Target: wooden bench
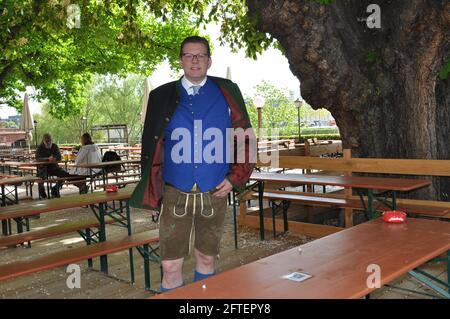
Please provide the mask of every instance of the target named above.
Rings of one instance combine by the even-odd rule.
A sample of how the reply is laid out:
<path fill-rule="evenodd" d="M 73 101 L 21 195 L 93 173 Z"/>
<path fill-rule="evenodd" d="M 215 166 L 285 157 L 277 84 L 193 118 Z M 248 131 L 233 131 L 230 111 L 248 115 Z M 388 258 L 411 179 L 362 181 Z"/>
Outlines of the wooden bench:
<path fill-rule="evenodd" d="M 271 191 L 266 191 L 262 194 L 264 199 L 272 201 L 283 201 L 299 203 L 307 205 L 333 207 L 336 208 L 348 208 L 360 210 L 364 210 L 367 206 L 367 198 L 363 198 L 364 204 L 360 199 L 342 198 L 340 195 L 331 197 L 326 194 L 321 194 L 300 192 L 280 191 L 273 190 Z M 450 209 L 445 207 L 432 207 L 418 204 L 414 205 L 409 203 L 405 204 L 399 203 L 397 206 L 397 210 L 405 211 L 407 213 L 411 216 L 420 215 L 442 218 L 450 215 Z M 276 235 L 276 225 L 275 218 L 277 206 L 272 203 L 272 221 L 274 238 Z M 374 209 L 379 212 L 391 210 L 380 202 L 374 202 Z M 282 208 L 284 232 L 288 231 L 287 212 L 287 208 L 283 209 Z M 252 196 L 254 199 L 258 199 L 258 194 L 253 192 Z"/>
<path fill-rule="evenodd" d="M 151 251 L 148 246 L 159 242 L 159 237 L 156 231 L 146 231 L 117 239 L 114 239 L 99 243 L 93 244 L 83 247 L 75 248 L 36 258 L 24 261 L 15 262 L 0 266 L 0 281 L 16 278 L 25 275 L 51 269 L 86 260 L 107 255 L 134 248 L 137 248 L 144 257 L 145 289 L 150 291 L 150 269 L 149 262 L 151 258 Z M 131 280 L 134 284 L 134 268 L 131 263 Z"/>
<path fill-rule="evenodd" d="M 39 184 L 47 184 L 47 191 L 49 192 L 47 195 L 49 199 L 54 197 L 52 195 L 53 193 L 49 191 L 53 184 L 56 184 L 61 183 L 61 185 L 67 185 L 72 184 L 74 185 L 80 183 L 88 183 L 87 179 L 85 177 L 75 176 L 69 176 L 65 177 L 57 177 L 45 179 L 41 179 L 38 183 Z M 57 194 L 56 198 L 60 196 L 60 190 L 61 189 L 57 188 Z M 39 193 L 39 198 L 41 199 L 40 195 Z"/>
<path fill-rule="evenodd" d="M 46 227 L 41 228 L 36 230 L 31 230 L 27 232 L 15 234 L 8 236 L 0 237 L 0 247 L 13 247 L 27 242 L 54 237 L 74 232 L 79 232 L 83 236 L 89 236 L 89 230 L 93 228 L 97 228 L 101 225 L 97 219 L 91 218 L 91 219 L 79 221 L 72 222 L 68 222 Z M 105 224 L 111 224 L 116 222 L 115 218 L 107 217 L 105 219 Z"/>
<path fill-rule="evenodd" d="M 138 183 L 140 180 L 136 179 L 135 180 L 131 180 L 119 182 L 103 184 L 99 185 L 96 185 L 96 188 L 105 188 L 109 186 L 114 186 L 123 187 L 127 185 L 134 184 Z"/>
<path fill-rule="evenodd" d="M 276 162 L 267 162 L 269 155 L 263 156 L 259 154 L 257 166 L 261 167 L 303 170 L 321 170 L 320 174 L 326 174 L 330 171 L 339 172 L 339 175 L 351 176 L 355 173 L 371 174 L 408 175 L 412 178 L 416 176 L 425 176 L 427 180 L 436 177 L 446 177 L 450 176 L 450 160 L 401 159 L 367 158 L 355 158 L 351 156 L 351 151 L 347 149 L 343 149 L 343 157 L 339 158 L 320 158 L 309 156 L 279 156 Z M 397 203 L 402 205 L 400 207 L 410 211 L 418 211 L 418 214 L 443 219 L 450 219 L 450 214 L 443 214 L 444 211 L 450 209 L 450 203 L 447 201 L 427 200 L 404 198 L 398 198 Z M 312 237 L 322 237 L 342 230 L 343 228 L 326 225 L 314 224 L 289 220 L 289 230 Z M 255 228 L 260 227 L 259 218 L 251 214 L 246 213 L 253 208 L 248 209 L 246 201 L 240 201 L 239 225 Z M 353 208 L 344 208 L 344 213 L 345 227 L 349 227 L 353 226 Z M 342 190 L 344 194 L 343 198 L 352 199 L 360 199 L 353 192 L 352 188 L 349 187 Z M 313 196 L 319 196 L 315 192 Z M 271 230 L 272 226 L 266 229 Z"/>
<path fill-rule="evenodd" d="M 132 174 L 121 174 L 110 176 L 108 176 L 107 180 L 116 180 L 123 179 L 131 177 L 136 178 L 136 177 L 140 178 L 141 174 L 139 173 L 134 173 Z"/>
<path fill-rule="evenodd" d="M 50 200 L 38 200 L 27 203 L 19 204 L 3 208 L 0 212 L 0 221 L 11 219 L 16 220 L 19 233 L 23 232 L 24 225 L 29 230 L 29 217 L 58 211 L 71 208 L 77 208 L 87 206 L 89 206 L 93 209 L 100 211 L 100 204 L 115 201 L 128 201 L 134 188 L 125 188 L 113 193 L 100 192 L 78 195 L 70 195 Z M 128 208 L 128 202 L 124 209 Z M 25 219 L 25 224 L 24 224 L 23 219 Z"/>
<path fill-rule="evenodd" d="M 379 218 L 285 251 L 253 262 L 153 297 L 157 299 L 177 298 L 182 299 L 241 299 L 270 299 L 331 298 L 335 299 L 364 297 L 386 284 L 390 283 L 408 273 L 416 278 L 419 266 L 447 252 L 446 260 L 450 262 L 450 222 L 420 219 L 409 219 L 403 224 L 387 224 Z M 295 272 L 309 273 L 312 277 L 302 282 L 287 280 L 282 277 Z M 377 265 L 381 271 L 379 285 L 375 285 L 371 278 L 375 278 L 374 273 Z M 450 294 L 447 289 L 434 286 L 437 292 L 444 297 L 449 298 Z M 430 286 L 430 281 L 424 283 Z M 450 284 L 449 278 L 446 284 Z"/>

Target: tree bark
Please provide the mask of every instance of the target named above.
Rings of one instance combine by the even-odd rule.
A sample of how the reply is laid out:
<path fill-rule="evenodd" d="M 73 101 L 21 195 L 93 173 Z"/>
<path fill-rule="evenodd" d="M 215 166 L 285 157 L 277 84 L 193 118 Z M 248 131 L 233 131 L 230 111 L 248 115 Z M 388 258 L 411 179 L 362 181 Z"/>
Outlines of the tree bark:
<path fill-rule="evenodd" d="M 335 0 L 331 5 L 320 5 L 312 1 L 275 0 L 271 1 L 247 0 L 250 15 L 258 14 L 258 27 L 260 31 L 269 33 L 279 41 L 290 64 L 291 71 L 300 79 L 302 96 L 315 109 L 323 107 L 331 112 L 340 130 L 344 148 L 352 148 L 352 154 L 362 157 L 439 159 L 450 159 L 448 140 L 449 134 L 449 96 L 448 84 L 440 83 L 437 76 L 449 55 L 450 2 L 443 0 L 417 0 L 403 1 L 381 0 L 376 1 L 381 10 L 381 28 L 369 28 L 365 20 L 371 13 L 365 12 L 373 0 Z M 449 182 L 446 190 L 439 190 L 439 183 L 435 181 L 434 186 L 421 195 L 434 198 L 445 192 L 449 193 Z"/>

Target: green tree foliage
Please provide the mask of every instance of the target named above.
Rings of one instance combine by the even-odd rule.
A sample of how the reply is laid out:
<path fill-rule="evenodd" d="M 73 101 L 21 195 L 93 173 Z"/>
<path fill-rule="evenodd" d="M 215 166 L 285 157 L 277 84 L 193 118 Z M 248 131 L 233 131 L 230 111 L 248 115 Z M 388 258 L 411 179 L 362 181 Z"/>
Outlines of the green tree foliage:
<path fill-rule="evenodd" d="M 25 91 L 26 86 L 32 86 L 36 89 L 38 101 L 48 100 L 48 110 L 54 117 L 63 118 L 72 114 L 80 114 L 82 105 L 85 105 L 88 97 L 86 88 L 93 74 L 113 74 L 124 75 L 130 73 L 142 74 L 148 76 L 161 61 L 167 58 L 173 68 L 177 68 L 179 42 L 186 36 L 199 33 L 198 29 L 211 21 L 221 26 L 220 42 L 228 42 L 233 49 L 245 48 L 247 56 L 254 58 L 272 45 L 278 46 L 271 35 L 258 32 L 256 26 L 258 16 L 249 16 L 245 0 L 138 0 L 134 1 L 116 0 L 2 0 L 0 4 L 0 103 L 21 109 L 22 105 L 18 93 Z M 77 5 L 79 9 L 79 27 L 75 24 L 77 12 L 68 8 L 72 5 Z M 323 4 L 328 4 L 332 0 L 311 0 Z"/>
<path fill-rule="evenodd" d="M 48 110 L 52 115 L 60 118 L 80 112 L 81 106 L 86 104 L 87 96 L 86 88 L 93 74 L 119 74 L 136 73 L 149 75 L 160 62 L 166 57 L 174 66 L 178 59 L 178 46 L 182 39 L 188 35 L 199 33 L 195 30 L 196 21 L 182 12 L 163 13 L 157 10 L 160 4 L 147 1 L 134 1 L 112 0 L 105 1 L 89 0 L 80 1 L 58 0 L 37 1 L 23 0 L 5 0 L 0 2 L 0 102 L 21 110 L 22 104 L 18 93 L 24 91 L 26 86 L 34 86 L 37 90 L 39 100 L 48 100 Z M 76 21 L 72 11 L 67 11 L 71 3 L 79 6 L 80 22 L 79 28 L 67 22 Z"/>
<path fill-rule="evenodd" d="M 6 124 L 6 128 L 17 128 L 19 127 L 17 123 L 13 121 L 7 121 Z"/>
<path fill-rule="evenodd" d="M 38 141 L 46 131 L 51 133 L 56 143 L 79 143 L 80 136 L 84 127 L 89 133 L 92 126 L 106 124 L 127 124 L 129 137 L 129 142 L 135 142 L 139 140 L 141 132 L 140 114 L 141 110 L 141 101 L 143 94 L 144 77 L 137 75 L 130 75 L 125 78 L 121 78 L 117 76 L 95 76 L 89 87 L 87 95 L 86 104 L 81 107 L 80 114 L 73 114 L 68 116 L 63 119 L 54 118 L 50 112 L 50 107 L 48 103 L 44 104 L 42 115 L 34 115 L 38 123 L 37 129 L 38 131 Z M 86 123 L 84 124 L 82 118 L 86 116 Z M 94 140 L 99 136 L 93 135 Z"/>
<path fill-rule="evenodd" d="M 281 89 L 265 81 L 263 81 L 255 87 L 256 91 L 254 97 L 246 96 L 245 99 L 247 108 L 253 128 L 258 128 L 258 117 L 257 110 L 252 100 L 257 96 L 264 98 L 265 102 L 261 112 L 262 116 L 262 126 L 265 130 L 263 134 L 271 135 L 274 127 L 280 136 L 298 136 L 298 110 L 291 96 L 292 94 L 286 89 Z M 310 135 L 315 136 L 321 134 L 339 134 L 338 128 L 323 128 L 315 127 L 309 128 L 305 127 L 314 119 L 325 119 L 329 117 L 329 111 L 323 109 L 313 110 L 309 104 L 304 101 L 300 109 L 301 135 Z"/>
<path fill-rule="evenodd" d="M 289 97 L 290 95 L 288 91 L 280 89 L 265 81 L 264 81 L 256 86 L 256 96 L 262 97 L 265 101 L 262 111 L 262 128 L 266 129 L 268 134 L 275 128 L 280 130 L 280 134 L 284 134 L 286 127 L 290 126 L 292 121 L 297 119 L 297 111 L 293 102 Z M 247 97 L 246 99 L 247 107 L 249 110 L 249 114 L 253 127 L 257 127 L 258 122 L 257 119 L 257 110 L 251 98 Z"/>
<path fill-rule="evenodd" d="M 130 142 L 137 142 L 140 138 L 142 127 L 140 119 L 141 103 L 143 95 L 144 83 L 144 77 L 137 75 L 130 75 L 125 78 L 121 78 L 117 76 L 111 76 L 99 78 L 95 88 L 95 92 L 89 102 L 86 112 L 86 116 L 91 123 L 96 125 L 103 124 L 127 124 L 129 139 Z"/>

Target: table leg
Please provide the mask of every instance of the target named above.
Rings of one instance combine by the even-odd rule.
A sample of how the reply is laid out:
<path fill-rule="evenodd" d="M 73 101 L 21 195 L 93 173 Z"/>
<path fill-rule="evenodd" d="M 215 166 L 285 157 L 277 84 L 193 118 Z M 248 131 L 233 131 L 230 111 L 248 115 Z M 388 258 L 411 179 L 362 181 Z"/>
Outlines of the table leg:
<path fill-rule="evenodd" d="M 264 218 L 263 199 L 264 187 L 264 183 L 263 181 L 259 181 L 258 186 L 258 195 L 259 207 L 260 227 L 260 239 L 263 240 L 264 240 Z"/>
<path fill-rule="evenodd" d="M 143 246 L 143 250 L 144 268 L 144 278 L 145 288 L 146 290 L 150 290 L 151 285 L 150 276 L 149 254 L 149 246 L 148 244 L 144 244 Z"/>
<path fill-rule="evenodd" d="M 234 235 L 235 249 L 238 249 L 237 234 L 237 220 L 236 203 L 236 198 L 234 190 L 232 190 L 231 193 L 232 193 L 233 209 L 233 213 L 234 231 Z"/>
<path fill-rule="evenodd" d="M 107 173 L 105 168 L 103 166 L 102 170 L 103 184 L 104 185 L 106 185 L 106 181 Z"/>
<path fill-rule="evenodd" d="M 31 182 L 29 184 L 29 193 L 32 200 L 33 197 L 33 193 L 32 189 L 34 184 L 35 183 Z"/>
<path fill-rule="evenodd" d="M 18 192 L 17 185 L 14 185 L 15 190 L 14 191 L 15 195 L 14 193 L 15 197 L 15 203 L 17 204 L 19 203 L 18 198 Z"/>
<path fill-rule="evenodd" d="M 1 207 L 2 206 L 6 206 L 6 195 L 5 191 L 6 193 L 5 185 L 1 185 L 2 197 Z"/>
<path fill-rule="evenodd" d="M 374 190 L 370 189 L 368 191 L 368 208 L 367 206 L 368 213 L 368 217 L 370 220 L 373 219 L 374 215 L 373 208 L 373 191 Z"/>
<path fill-rule="evenodd" d="M 393 210 L 396 210 L 396 205 L 397 207 L 396 200 L 396 196 L 397 198 L 396 193 L 396 191 L 392 191 L 392 206 Z"/>
<path fill-rule="evenodd" d="M 6 236 L 8 235 L 8 221 L 6 220 L 2 220 L 2 233 L 5 237 Z"/>
<path fill-rule="evenodd" d="M 283 207 L 282 205 L 283 211 L 283 216 L 284 228 L 284 232 L 285 234 L 288 230 L 288 215 L 287 217 L 289 207 L 290 205 L 288 201 L 283 201 Z"/>
<path fill-rule="evenodd" d="M 1 193 L 2 191 L 1 198 L 1 206 L 6 206 L 5 186 L 6 185 L 1 185 Z M 7 236 L 8 234 L 8 221 L 6 220 L 2 220 L 2 232 L 4 236 Z"/>
<path fill-rule="evenodd" d="M 91 193 L 93 193 L 93 190 L 95 186 L 95 181 L 93 181 L 93 177 L 94 179 L 92 172 L 92 168 L 89 168 L 90 182 Z"/>
<path fill-rule="evenodd" d="M 448 292 L 450 295 L 450 250 L 448 250 L 447 253 L 447 284 Z"/>
<path fill-rule="evenodd" d="M 16 219 L 17 229 L 17 233 L 22 233 L 23 231 L 23 219 L 24 218 L 20 217 Z"/>
<path fill-rule="evenodd" d="M 100 203 L 99 206 L 99 223 L 100 221 L 99 230 L 99 241 L 102 242 L 106 241 L 106 236 L 105 215 L 105 208 L 104 203 Z M 104 256 L 100 256 L 100 267 L 102 272 L 107 273 L 108 273 L 108 266 L 107 255 L 102 255 Z"/>
<path fill-rule="evenodd" d="M 275 219 L 276 215 L 276 209 L 277 207 L 275 201 L 273 201 L 271 202 L 272 210 L 271 208 L 272 213 L 273 235 L 274 239 L 276 239 L 276 223 Z"/>
<path fill-rule="evenodd" d="M 135 283 L 134 261 L 133 252 L 133 248 L 130 248 L 129 250 L 130 270 L 131 282 L 134 283 Z M 130 208 L 129 203 L 130 202 L 126 201 L 126 209 L 127 227 L 128 235 L 129 237 L 132 233 L 131 225 Z M 122 209 L 122 201 L 120 201 L 120 205 Z"/>

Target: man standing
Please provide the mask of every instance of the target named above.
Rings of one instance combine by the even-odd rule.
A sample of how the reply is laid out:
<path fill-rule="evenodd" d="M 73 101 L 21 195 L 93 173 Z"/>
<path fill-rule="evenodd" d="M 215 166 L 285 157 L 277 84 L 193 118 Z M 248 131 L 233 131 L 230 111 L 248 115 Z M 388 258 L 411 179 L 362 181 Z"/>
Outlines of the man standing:
<path fill-rule="evenodd" d="M 57 145 L 52 143 L 52 139 L 50 134 L 47 133 L 43 135 L 42 143 L 38 147 L 36 151 L 36 160 L 40 162 L 50 162 L 51 164 L 42 165 L 38 167 L 37 172 L 37 176 L 41 178 L 46 179 L 50 176 L 65 177 L 71 176 L 70 174 L 58 166 L 57 162 L 61 160 L 61 154 Z M 52 197 L 59 197 L 59 190 L 63 182 L 58 181 L 56 185 L 51 188 Z M 40 198 L 46 198 L 47 196 L 44 185 L 43 183 L 38 183 L 39 194 Z"/>
<path fill-rule="evenodd" d="M 150 93 L 142 139 L 142 178 L 131 197 L 131 206 L 150 209 L 154 217 L 159 216 L 160 228 L 160 254 L 163 271 L 163 277 L 161 289 L 163 292 L 183 285 L 182 268 L 184 259 L 190 255 L 192 240 L 194 243 L 194 255 L 196 259 L 194 281 L 201 280 L 215 274 L 214 260 L 219 251 L 226 211 L 226 197 L 233 187 L 238 190 L 244 187 L 254 167 L 254 159 L 249 158 L 256 153 L 255 138 L 240 90 L 236 84 L 226 79 L 207 76 L 207 71 L 212 63 L 208 41 L 204 38 L 192 35 L 183 41 L 180 48 L 180 62 L 185 74 L 180 80 L 168 83 L 157 88 Z M 246 133 L 244 140 L 229 147 L 230 138 L 227 133 L 230 129 L 239 130 Z M 207 142 L 214 139 L 216 146 L 213 153 L 206 154 Z M 220 154 L 227 158 L 232 161 L 220 160 Z"/>

